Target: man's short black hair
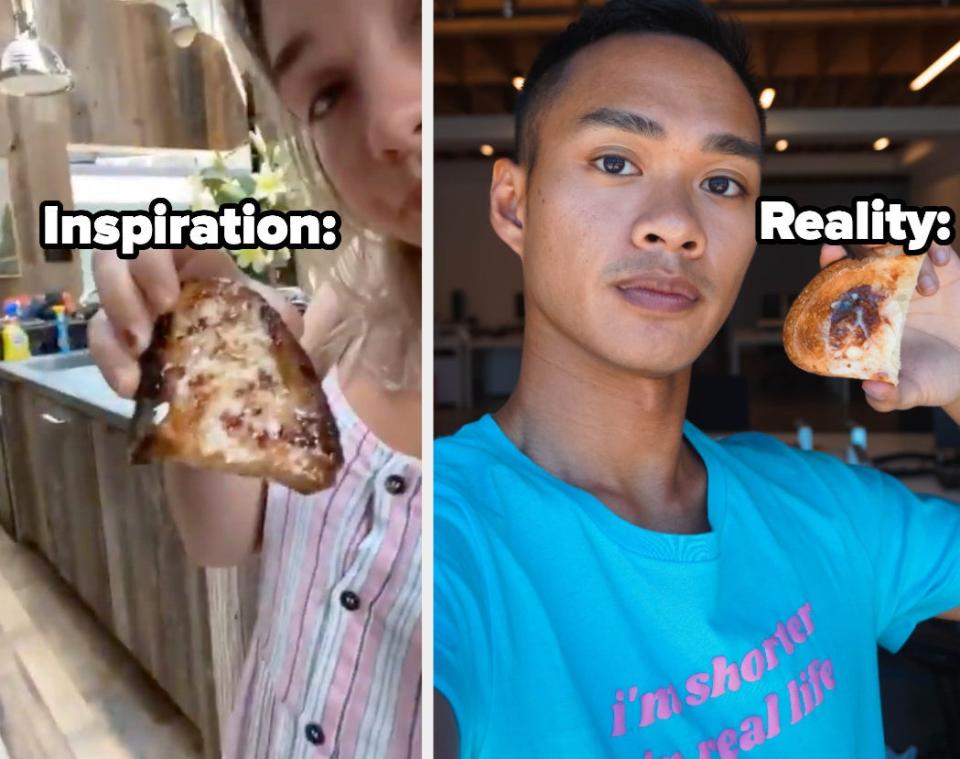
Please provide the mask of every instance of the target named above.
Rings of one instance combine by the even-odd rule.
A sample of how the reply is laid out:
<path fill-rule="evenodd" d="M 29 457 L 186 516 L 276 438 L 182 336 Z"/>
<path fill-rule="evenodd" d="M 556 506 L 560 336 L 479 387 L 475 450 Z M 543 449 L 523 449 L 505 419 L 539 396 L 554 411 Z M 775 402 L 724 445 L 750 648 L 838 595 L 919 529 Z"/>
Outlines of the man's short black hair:
<path fill-rule="evenodd" d="M 536 159 L 539 116 L 551 93 L 562 80 L 569 61 L 581 50 L 608 37 L 619 34 L 663 33 L 700 41 L 718 53 L 733 69 L 745 86 L 756 107 L 762 138 L 765 134 L 765 113 L 758 103 L 757 87 L 749 67 L 749 51 L 742 28 L 738 23 L 721 19 L 715 11 L 700 0 L 611 0 L 601 6 L 588 9 L 561 34 L 547 43 L 535 59 L 519 96 L 515 112 L 515 133 L 517 160 L 532 169 Z"/>

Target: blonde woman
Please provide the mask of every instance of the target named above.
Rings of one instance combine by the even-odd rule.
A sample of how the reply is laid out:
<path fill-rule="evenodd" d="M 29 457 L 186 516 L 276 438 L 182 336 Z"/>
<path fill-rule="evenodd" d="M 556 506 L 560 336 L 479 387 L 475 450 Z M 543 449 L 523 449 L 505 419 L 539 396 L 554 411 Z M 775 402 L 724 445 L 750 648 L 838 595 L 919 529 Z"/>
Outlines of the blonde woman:
<path fill-rule="evenodd" d="M 276 97 L 274 116 L 296 139 L 307 192 L 319 210 L 338 209 L 347 229 L 331 281 L 321 288 L 302 318 L 273 293 L 267 294 L 325 374 L 324 386 L 339 425 L 345 463 L 332 488 L 306 498 L 279 485 L 171 464 L 164 467 L 169 505 L 189 556 L 201 565 L 229 567 L 260 551 L 262 569 L 258 620 L 224 742 L 224 756 L 233 759 L 317 757 L 412 757 L 420 755 L 420 484 L 420 126 L 420 0 L 223 0 L 232 31 L 231 51 Z M 120 395 L 132 396 L 139 380 L 138 357 L 148 344 L 154 319 L 172 307 L 184 278 L 195 276 L 242 276 L 227 253 L 155 250 L 127 262 L 108 252 L 96 255 L 94 269 L 103 307 L 90 327 L 90 346 L 105 378 Z"/>

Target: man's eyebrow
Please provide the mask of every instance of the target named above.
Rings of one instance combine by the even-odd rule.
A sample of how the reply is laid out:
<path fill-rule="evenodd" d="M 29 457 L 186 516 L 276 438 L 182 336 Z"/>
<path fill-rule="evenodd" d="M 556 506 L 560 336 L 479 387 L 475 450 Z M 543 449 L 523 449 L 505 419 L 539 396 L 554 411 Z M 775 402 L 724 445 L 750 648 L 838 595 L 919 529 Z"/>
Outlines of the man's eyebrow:
<path fill-rule="evenodd" d="M 579 122 L 584 125 L 607 126 L 626 131 L 646 137 L 656 139 L 663 139 L 666 135 L 664 128 L 655 120 L 637 113 L 611 108 L 599 108 L 580 117 Z"/>
<path fill-rule="evenodd" d="M 582 125 L 605 126 L 610 127 L 653 139 L 664 139 L 667 133 L 663 126 L 651 118 L 635 112 L 603 107 L 595 110 L 580 117 L 579 121 Z M 758 161 L 762 160 L 763 150 L 760 144 L 729 133 L 709 135 L 704 142 L 702 148 L 703 152 L 712 152 L 744 157 Z"/>
<path fill-rule="evenodd" d="M 760 144 L 729 133 L 711 135 L 705 140 L 702 148 L 704 152 L 711 152 L 743 157 L 758 161 L 762 161 L 763 149 Z"/>
<path fill-rule="evenodd" d="M 293 67 L 311 41 L 311 35 L 307 32 L 301 32 L 288 41 L 282 48 L 273 62 L 270 67 L 271 76 L 274 82 L 279 82 L 284 75 Z"/>

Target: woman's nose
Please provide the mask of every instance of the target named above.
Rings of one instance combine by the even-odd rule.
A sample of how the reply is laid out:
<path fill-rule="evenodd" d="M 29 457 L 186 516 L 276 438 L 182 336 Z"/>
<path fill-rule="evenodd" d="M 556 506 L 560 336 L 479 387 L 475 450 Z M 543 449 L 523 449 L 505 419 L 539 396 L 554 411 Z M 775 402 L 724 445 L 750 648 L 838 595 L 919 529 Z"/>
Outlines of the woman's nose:
<path fill-rule="evenodd" d="M 399 163 L 420 157 L 421 146 L 422 107 L 421 98 L 421 70 L 418 51 L 416 60 L 408 60 L 410 56 L 385 57 L 379 71 L 370 72 L 375 84 L 369 91 L 371 99 L 367 129 L 368 148 L 375 159 L 391 163 Z"/>

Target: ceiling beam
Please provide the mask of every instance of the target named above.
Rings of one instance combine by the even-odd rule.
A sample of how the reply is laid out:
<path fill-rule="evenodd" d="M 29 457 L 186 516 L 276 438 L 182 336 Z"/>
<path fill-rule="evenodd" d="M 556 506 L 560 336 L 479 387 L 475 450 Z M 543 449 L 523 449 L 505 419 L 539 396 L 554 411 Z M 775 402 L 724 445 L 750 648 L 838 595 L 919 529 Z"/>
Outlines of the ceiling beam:
<path fill-rule="evenodd" d="M 937 25 L 960 21 L 960 6 L 940 6 L 837 8 L 789 8 L 766 10 L 742 10 L 734 12 L 718 9 L 722 15 L 733 17 L 749 28 L 789 28 L 844 25 L 860 27 L 868 25 L 907 26 Z M 563 30 L 578 14 L 566 13 L 506 18 L 501 16 L 449 18 L 437 17 L 434 21 L 434 37 L 492 36 L 513 36 L 531 34 L 556 34 Z"/>
<path fill-rule="evenodd" d="M 768 115 L 768 134 L 772 137 L 785 137 L 793 141 L 848 143 L 872 140 L 879 135 L 885 135 L 896 141 L 960 135 L 960 107 L 927 107 L 923 108 L 854 108 L 773 110 Z M 507 114 L 476 116 L 438 116 L 435 121 L 435 145 L 438 150 L 452 150 L 467 149 L 486 143 L 501 149 L 510 149 L 513 142 L 513 117 Z"/>

